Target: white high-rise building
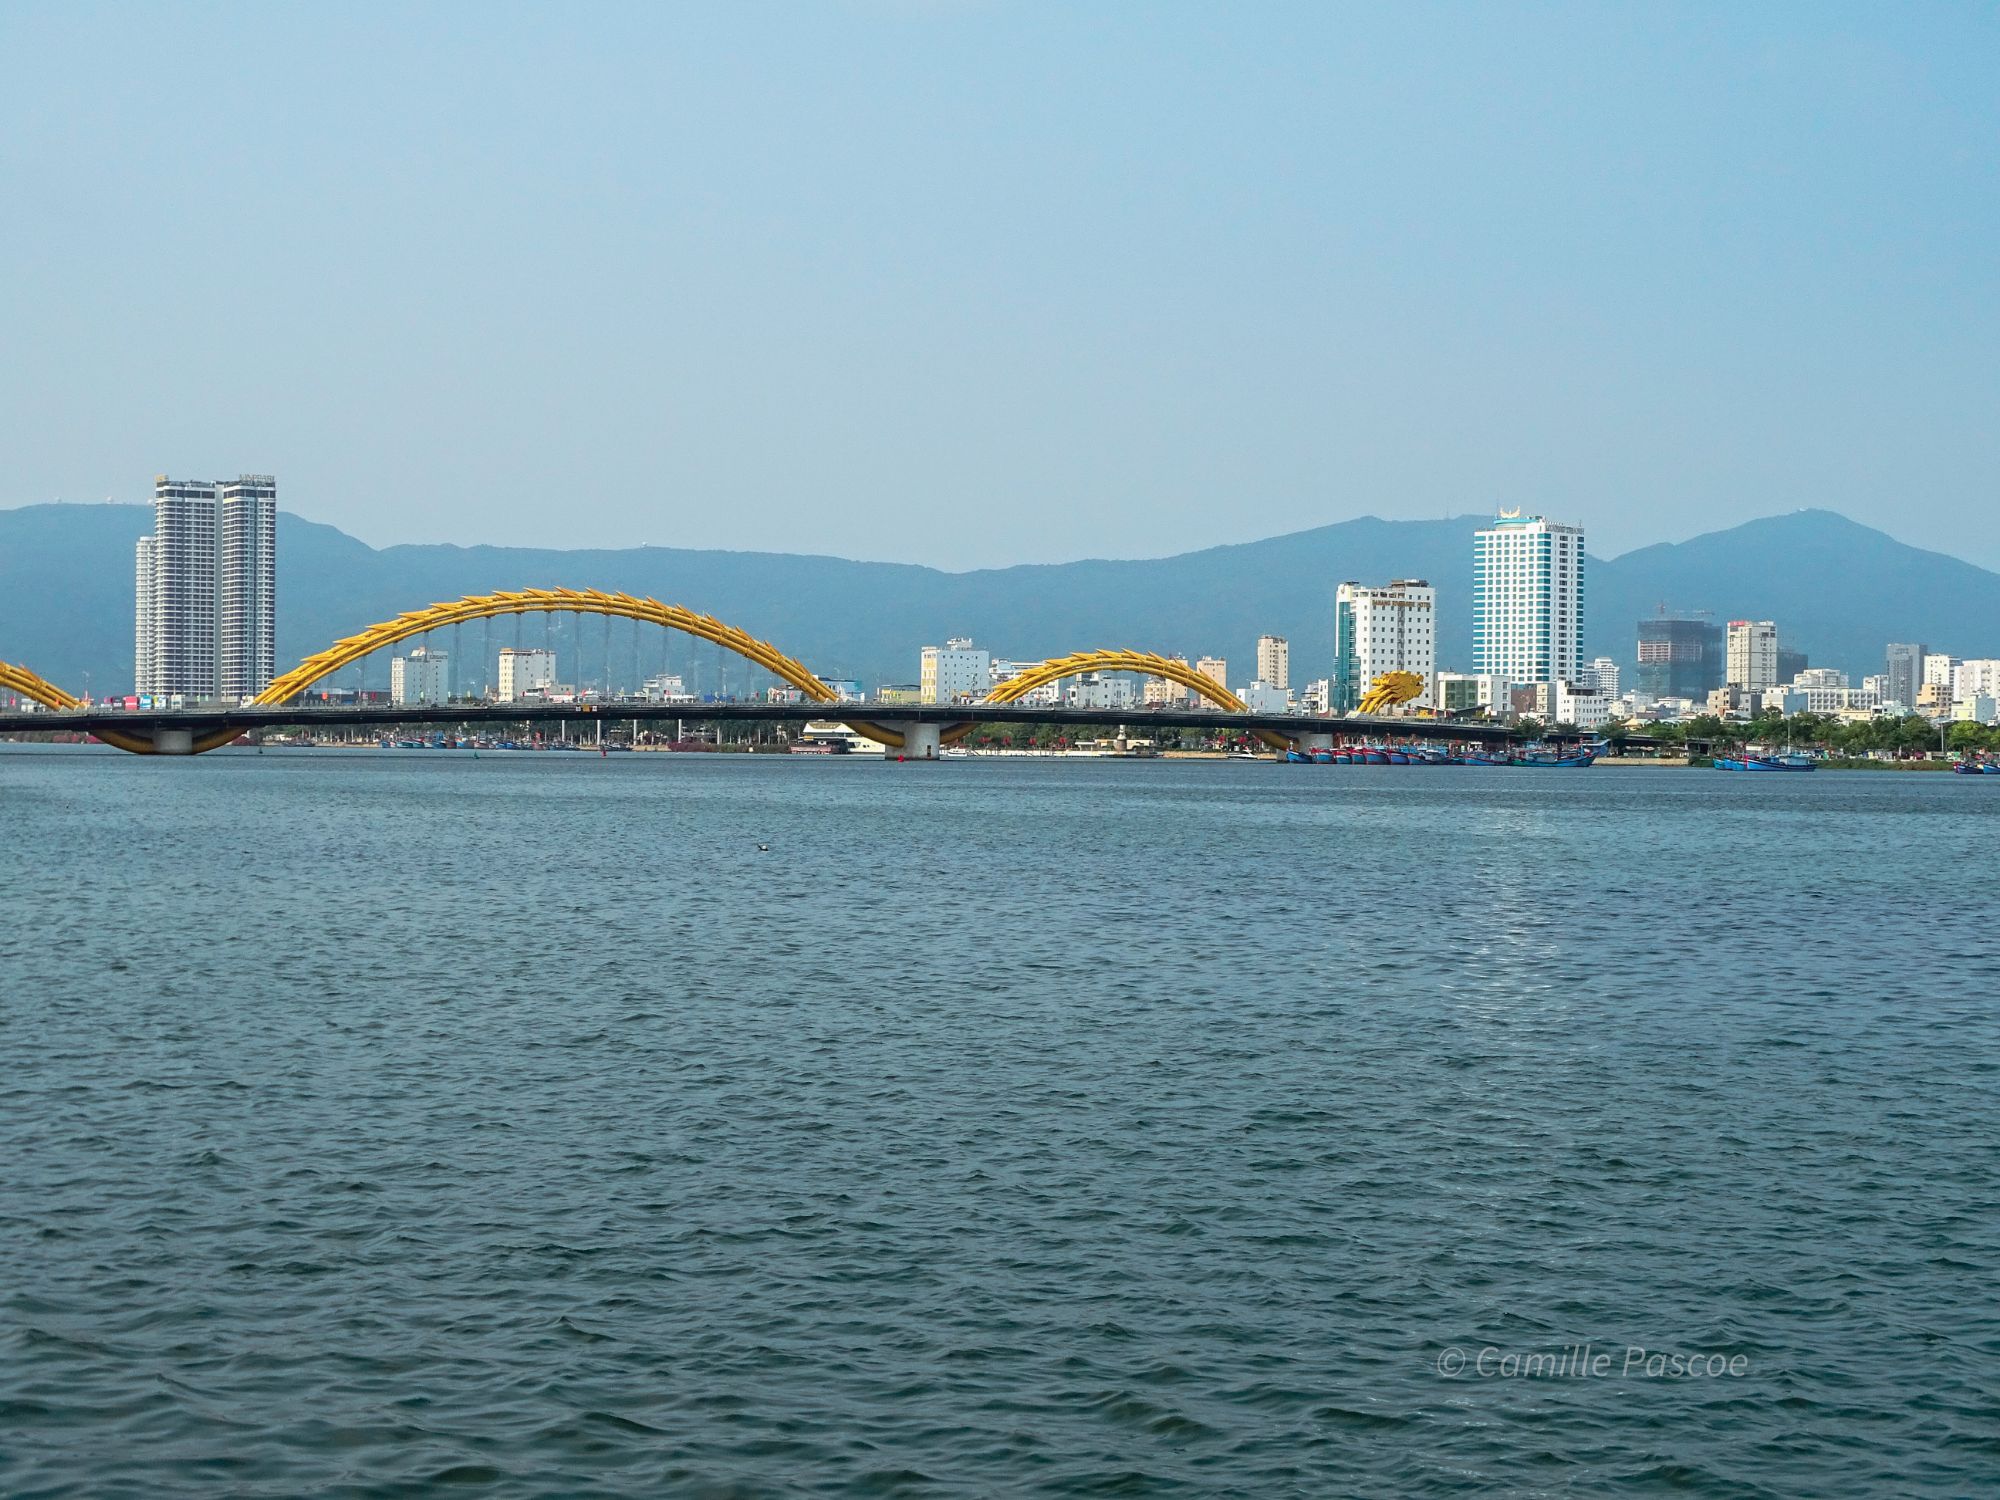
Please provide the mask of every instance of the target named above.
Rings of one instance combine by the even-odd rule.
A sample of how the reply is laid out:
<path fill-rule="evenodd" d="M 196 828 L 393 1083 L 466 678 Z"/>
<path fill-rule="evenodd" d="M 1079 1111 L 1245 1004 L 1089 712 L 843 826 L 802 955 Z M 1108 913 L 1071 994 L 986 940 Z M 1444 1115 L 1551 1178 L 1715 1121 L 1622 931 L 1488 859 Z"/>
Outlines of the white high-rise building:
<path fill-rule="evenodd" d="M 1619 695 L 1620 669 L 1614 658 L 1601 656 L 1580 667 L 1576 681 L 1580 687 L 1599 689 L 1608 699 L 1615 700 Z"/>
<path fill-rule="evenodd" d="M 1376 679 L 1385 672 L 1406 671 L 1422 677 L 1426 688 L 1412 706 L 1431 707 L 1436 673 L 1435 620 L 1435 591 L 1425 580 L 1395 580 L 1385 587 L 1365 587 L 1353 581 L 1341 583 L 1336 591 L 1330 712 L 1343 713 L 1354 709 Z"/>
<path fill-rule="evenodd" d="M 274 674 L 276 484 L 270 475 L 245 475 L 222 484 L 155 477 L 154 534 L 139 541 L 135 559 L 135 685 L 138 691 L 200 699 L 251 697 L 268 686 Z"/>
<path fill-rule="evenodd" d="M 499 654 L 498 666 L 497 699 L 503 702 L 517 701 L 531 692 L 546 692 L 556 686 L 556 664 L 553 650 L 542 648 L 503 648 Z"/>
<path fill-rule="evenodd" d="M 277 498 L 275 478 L 269 475 L 245 475 L 218 485 L 219 535 L 221 554 L 219 577 L 219 691 L 224 698 L 252 697 L 265 690 L 274 676 L 275 612 L 275 558 Z"/>
<path fill-rule="evenodd" d="M 216 486 L 210 482 L 178 481 L 159 475 L 155 482 L 155 528 L 151 541 L 152 581 L 145 598 L 151 617 L 150 632 L 151 660 L 146 675 L 153 694 L 183 694 L 192 700 L 216 697 L 218 627 Z"/>
<path fill-rule="evenodd" d="M 1726 685 L 1755 690 L 1778 686 L 1778 633 L 1773 621 L 1734 620 L 1728 623 L 1726 653 Z"/>
<path fill-rule="evenodd" d="M 1585 534 L 1581 528 L 1515 512 L 1502 512 L 1493 526 L 1474 533 L 1474 673 L 1502 675 L 1511 682 L 1533 683 L 1574 680 L 1581 665 Z"/>
<path fill-rule="evenodd" d="M 1206 656 L 1197 659 L 1194 665 L 1194 671 L 1227 692 L 1227 659 Z"/>
<path fill-rule="evenodd" d="M 135 630 L 135 693 L 151 694 L 155 651 L 154 634 L 155 610 L 153 594 L 155 580 L 154 537 L 148 536 L 139 539 L 136 549 L 135 590 L 136 611 Z"/>
<path fill-rule="evenodd" d="M 419 646 L 404 656 L 393 657 L 391 664 L 391 703 L 396 706 L 423 706 L 448 704 L 450 697 L 449 654 Z"/>
<path fill-rule="evenodd" d="M 975 648 L 969 638 L 948 639 L 943 647 L 929 646 L 922 648 L 920 663 L 920 686 L 922 703 L 945 704 L 983 699 L 991 688 L 991 657 L 988 651 Z"/>
<path fill-rule="evenodd" d="M 1277 688 L 1289 688 L 1289 649 L 1287 637 L 1273 635 L 1259 636 L 1257 643 L 1257 680 Z"/>

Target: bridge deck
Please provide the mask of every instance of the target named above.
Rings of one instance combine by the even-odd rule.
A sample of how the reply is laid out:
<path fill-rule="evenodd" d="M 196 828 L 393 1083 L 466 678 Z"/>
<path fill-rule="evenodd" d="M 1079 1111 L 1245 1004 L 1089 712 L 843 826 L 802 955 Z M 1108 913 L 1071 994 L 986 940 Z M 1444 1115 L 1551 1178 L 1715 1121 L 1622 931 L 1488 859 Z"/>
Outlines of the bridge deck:
<path fill-rule="evenodd" d="M 433 707 L 349 706 L 201 707 L 178 710 L 130 711 L 97 709 L 25 712 L 0 710 L 0 734 L 118 731 L 144 735 L 164 728 L 199 733 L 228 728 L 243 730 L 297 728 L 315 731 L 426 725 L 482 725 L 605 721 L 760 722 L 861 721 L 891 727 L 904 724 L 1009 723 L 1073 725 L 1079 728 L 1125 727 L 1138 735 L 1155 728 L 1276 733 L 1290 737 L 1324 733 L 1352 739 L 1393 737 L 1411 739 L 1505 742 L 1519 735 L 1502 724 L 1414 718 L 1334 718 L 1233 712 L 1216 708 L 1190 707 L 1105 710 L 994 704 L 943 706 L 721 702 L 678 704 L 607 702 L 541 705 L 464 703 Z"/>

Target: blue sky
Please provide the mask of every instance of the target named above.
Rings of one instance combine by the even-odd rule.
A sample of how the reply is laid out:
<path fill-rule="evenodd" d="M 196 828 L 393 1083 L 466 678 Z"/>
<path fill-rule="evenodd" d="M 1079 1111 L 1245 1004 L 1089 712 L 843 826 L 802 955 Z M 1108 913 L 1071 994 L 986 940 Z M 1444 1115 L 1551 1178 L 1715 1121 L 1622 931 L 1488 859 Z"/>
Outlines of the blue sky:
<path fill-rule="evenodd" d="M 2000 13 L 1993 5 L 1061 5 L 864 0 L 812 5 L 99 5 L 8 2 L 0 10 L 0 441 L 9 459 L 0 504 L 146 497 L 153 473 L 278 472 L 285 506 L 370 540 L 761 547 L 964 566 L 1173 552 L 1369 514 L 1422 518 L 1518 503 L 1587 525 L 1600 554 L 1804 505 L 1827 505 L 1916 542 L 2000 567 Z"/>

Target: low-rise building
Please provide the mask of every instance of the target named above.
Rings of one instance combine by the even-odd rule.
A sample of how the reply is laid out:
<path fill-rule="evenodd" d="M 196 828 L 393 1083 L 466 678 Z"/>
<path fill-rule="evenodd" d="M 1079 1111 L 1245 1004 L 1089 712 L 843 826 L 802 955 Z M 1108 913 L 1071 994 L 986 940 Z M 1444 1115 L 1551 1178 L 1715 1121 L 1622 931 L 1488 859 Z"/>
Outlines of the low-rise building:
<path fill-rule="evenodd" d="M 920 686 L 925 704 L 945 704 L 979 701 L 985 697 L 991 686 L 991 657 L 987 650 L 975 648 L 970 638 L 952 638 L 942 646 L 925 646 L 920 655 Z"/>
<path fill-rule="evenodd" d="M 685 703 L 695 701 L 694 695 L 687 691 L 682 675 L 670 673 L 662 673 L 648 677 L 644 682 L 642 692 L 646 701 L 654 703 Z"/>
<path fill-rule="evenodd" d="M 553 650 L 542 648 L 504 648 L 499 652 L 497 695 L 500 702 L 511 702 L 524 698 L 531 692 L 545 693 L 556 684 L 556 664 Z"/>
<path fill-rule="evenodd" d="M 1509 692 L 1511 685 L 1503 675 L 1451 672 L 1438 672 L 1435 677 L 1434 693 L 1438 711 L 1458 715 L 1484 709 L 1490 717 L 1498 719 L 1506 717 L 1510 707 Z"/>
<path fill-rule="evenodd" d="M 391 663 L 391 703 L 396 706 L 438 706 L 448 703 L 450 696 L 449 654 L 420 646 L 403 655 L 393 657 Z"/>
<path fill-rule="evenodd" d="M 1068 681 L 1063 701 L 1070 707 L 1097 710 L 1125 709 L 1134 706 L 1136 692 L 1133 680 L 1128 676 L 1100 673 L 1086 673 Z"/>
<path fill-rule="evenodd" d="M 1290 713 L 1292 707 L 1291 694 L 1287 689 L 1259 680 L 1236 689 L 1236 695 L 1243 701 L 1250 712 L 1264 714 Z"/>

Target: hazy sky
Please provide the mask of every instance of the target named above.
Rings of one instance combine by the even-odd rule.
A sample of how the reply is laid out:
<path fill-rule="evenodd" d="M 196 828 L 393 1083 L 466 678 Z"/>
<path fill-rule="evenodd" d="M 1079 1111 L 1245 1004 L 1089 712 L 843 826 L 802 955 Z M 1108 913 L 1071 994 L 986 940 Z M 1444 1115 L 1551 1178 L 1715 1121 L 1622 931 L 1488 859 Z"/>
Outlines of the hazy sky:
<path fill-rule="evenodd" d="M 377 543 L 430 540 L 767 548 L 967 565 L 1157 554 L 1369 514 L 1423 517 L 1518 503 L 1586 524 L 1600 554 L 1801 505 L 1828 505 L 1914 541 L 2000 567 L 2000 14 L 1993 4 L 1470 5 L 893 3 L 640 5 L 102 5 L 0 3 L 0 504 L 149 496 L 151 475 L 276 471 L 284 506 Z"/>

